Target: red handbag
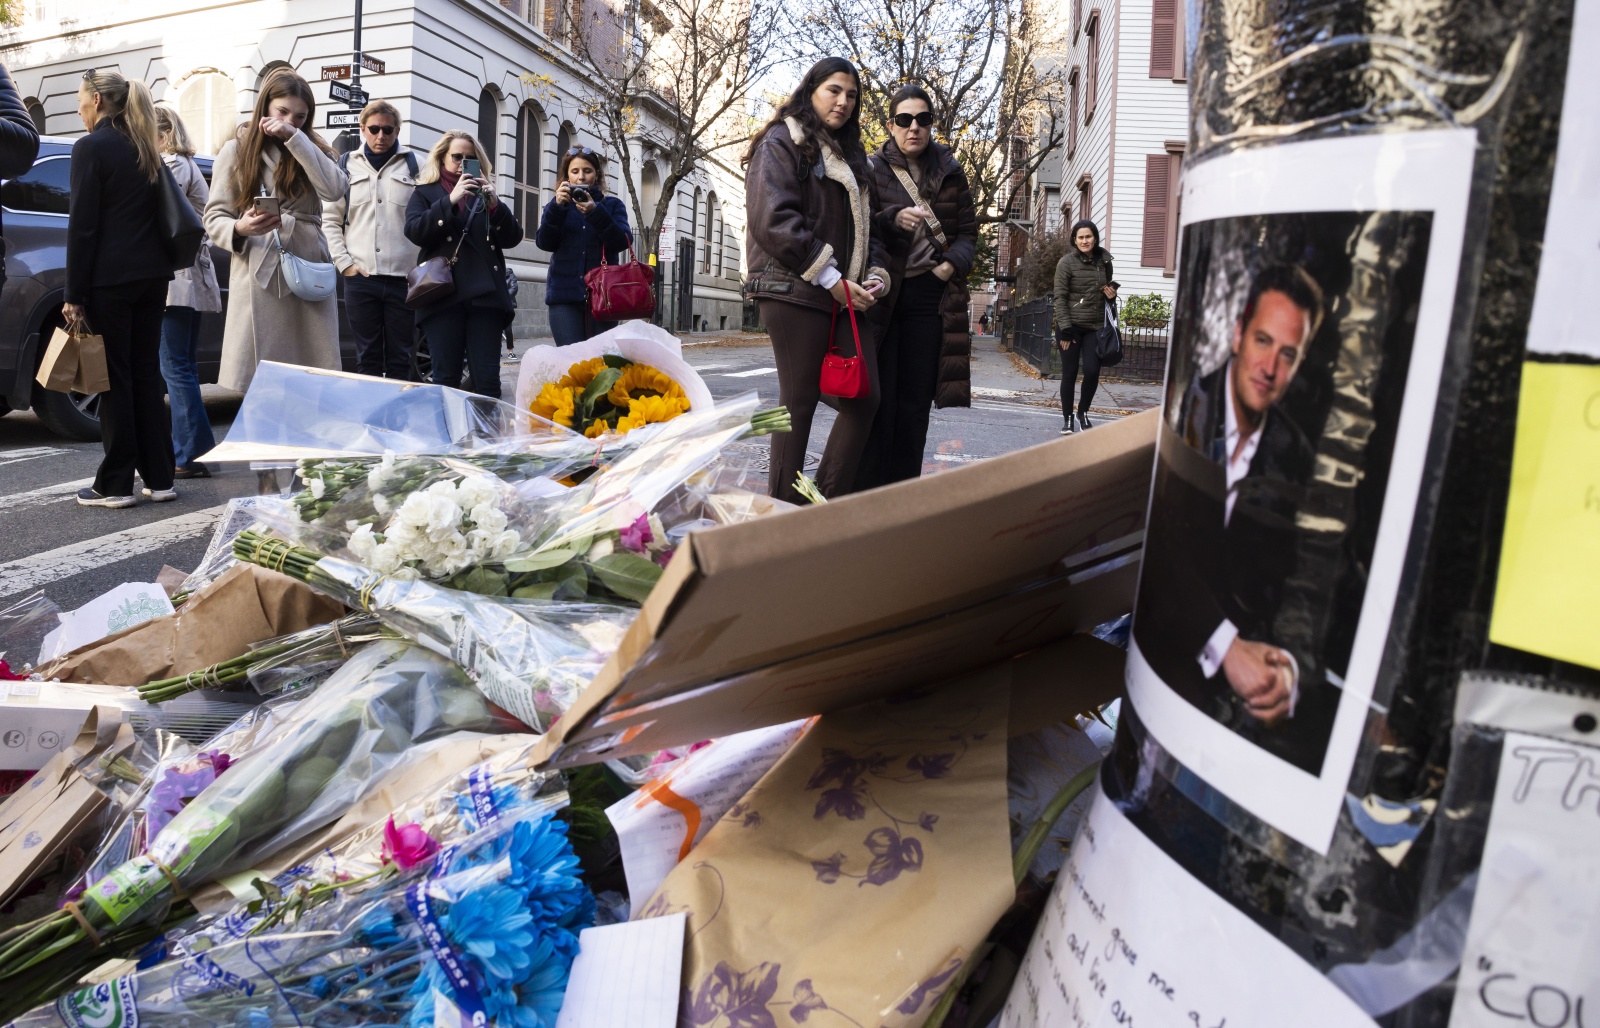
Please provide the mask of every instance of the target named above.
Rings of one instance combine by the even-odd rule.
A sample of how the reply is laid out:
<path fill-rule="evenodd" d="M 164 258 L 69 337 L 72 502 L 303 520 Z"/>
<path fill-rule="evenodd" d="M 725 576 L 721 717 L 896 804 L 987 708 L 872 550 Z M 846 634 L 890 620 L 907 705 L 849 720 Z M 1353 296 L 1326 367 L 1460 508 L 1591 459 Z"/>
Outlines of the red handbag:
<path fill-rule="evenodd" d="M 604 250 L 602 246 L 601 265 L 585 273 L 584 279 L 588 290 L 590 311 L 596 321 L 616 321 L 651 317 L 655 310 L 655 299 L 653 287 L 654 269 L 638 262 L 630 246 L 628 262 L 611 265 L 606 263 Z"/>
<path fill-rule="evenodd" d="M 853 306 L 846 304 L 855 346 L 855 356 L 845 357 L 834 343 L 839 305 L 835 303 L 830 327 L 828 352 L 824 356 L 820 378 L 820 390 L 822 394 L 842 399 L 857 399 L 867 396 L 870 391 L 870 384 L 862 352 L 861 340 Z"/>

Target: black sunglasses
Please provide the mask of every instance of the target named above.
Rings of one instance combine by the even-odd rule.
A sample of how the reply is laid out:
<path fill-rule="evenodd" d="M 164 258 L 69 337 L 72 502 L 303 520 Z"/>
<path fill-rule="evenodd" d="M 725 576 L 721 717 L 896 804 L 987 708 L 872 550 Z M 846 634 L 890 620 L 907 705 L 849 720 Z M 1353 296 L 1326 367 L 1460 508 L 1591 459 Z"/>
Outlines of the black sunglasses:
<path fill-rule="evenodd" d="M 926 128 L 932 125 L 935 119 L 931 112 L 924 111 L 914 115 L 903 113 L 894 115 L 892 120 L 895 125 L 901 128 L 910 128 L 914 122 L 917 126 Z"/>
<path fill-rule="evenodd" d="M 370 125 L 364 126 L 364 130 L 375 135 L 385 136 L 394 135 L 397 131 L 395 127 L 390 125 Z"/>

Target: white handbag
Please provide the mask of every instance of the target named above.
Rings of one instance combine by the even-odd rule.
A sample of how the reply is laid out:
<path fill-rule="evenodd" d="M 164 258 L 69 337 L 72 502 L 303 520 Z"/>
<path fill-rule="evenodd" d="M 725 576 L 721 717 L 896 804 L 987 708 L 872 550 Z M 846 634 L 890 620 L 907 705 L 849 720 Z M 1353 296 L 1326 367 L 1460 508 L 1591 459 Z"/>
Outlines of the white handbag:
<path fill-rule="evenodd" d="M 279 234 L 275 229 L 273 234 L 274 242 L 277 247 L 280 272 L 284 281 L 295 296 L 310 302 L 322 301 L 335 296 L 338 274 L 335 264 L 309 261 L 290 253 L 283 248 Z"/>

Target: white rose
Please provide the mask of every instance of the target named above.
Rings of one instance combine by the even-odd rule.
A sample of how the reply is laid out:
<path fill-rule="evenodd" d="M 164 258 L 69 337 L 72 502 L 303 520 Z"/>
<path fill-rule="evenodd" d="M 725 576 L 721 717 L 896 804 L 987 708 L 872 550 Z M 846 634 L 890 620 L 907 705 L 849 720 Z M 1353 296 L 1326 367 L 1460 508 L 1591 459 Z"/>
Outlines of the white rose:
<path fill-rule="evenodd" d="M 461 508 L 468 509 L 486 504 L 494 504 L 498 498 L 498 491 L 487 476 L 472 476 L 462 480 L 458 486 L 456 499 Z"/>
<path fill-rule="evenodd" d="M 524 543 L 519 533 L 513 530 L 505 530 L 498 533 L 489 551 L 495 559 L 505 558 L 516 552 Z"/>
<path fill-rule="evenodd" d="M 497 507 L 485 503 L 481 503 L 472 507 L 468 516 L 475 526 L 491 533 L 498 533 L 506 528 L 509 520 L 506 514 Z"/>
<path fill-rule="evenodd" d="M 614 551 L 614 544 L 611 536 L 605 536 L 595 541 L 588 552 L 587 556 L 589 560 L 593 561 L 610 554 Z"/>

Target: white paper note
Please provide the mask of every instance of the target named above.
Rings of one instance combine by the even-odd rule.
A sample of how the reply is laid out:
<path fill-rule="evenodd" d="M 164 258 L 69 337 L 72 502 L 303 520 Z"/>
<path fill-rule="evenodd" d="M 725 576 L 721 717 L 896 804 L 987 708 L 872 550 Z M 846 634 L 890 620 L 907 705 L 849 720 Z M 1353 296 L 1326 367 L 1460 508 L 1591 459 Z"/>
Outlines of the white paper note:
<path fill-rule="evenodd" d="M 580 950 L 573 965 L 556 1028 L 675 1028 L 677 1018 L 687 912 L 655 918 L 587 929 L 580 934 Z"/>
<path fill-rule="evenodd" d="M 1600 1024 L 1600 927 L 1596 901 L 1600 887 L 1600 749 L 1509 731 L 1505 737 L 1494 798 L 1450 1024 L 1451 1028 L 1500 1028 L 1511 1023 L 1568 1028 Z"/>
<path fill-rule="evenodd" d="M 92 600 L 72 612 L 58 615 L 61 625 L 44 638 L 39 658 L 40 664 L 92 642 L 138 624 L 173 613 L 174 609 L 164 589 L 156 583 L 124 583 Z"/>
<path fill-rule="evenodd" d="M 1001 1028 L 1090 1028 L 1094 1026 L 1168 1028 L 1372 1028 L 1373 1022 L 1338 988 L 1247 917 L 1200 883 L 1144 836 L 1114 805 L 1097 793 L 1088 820 L 1079 833 L 1019 972 L 1000 1021 Z"/>
<path fill-rule="evenodd" d="M 643 906 L 689 849 L 703 837 L 777 761 L 799 738 L 809 721 L 802 720 L 721 738 L 693 753 L 669 773 L 606 809 L 619 840 L 630 897 L 636 908 Z"/>

